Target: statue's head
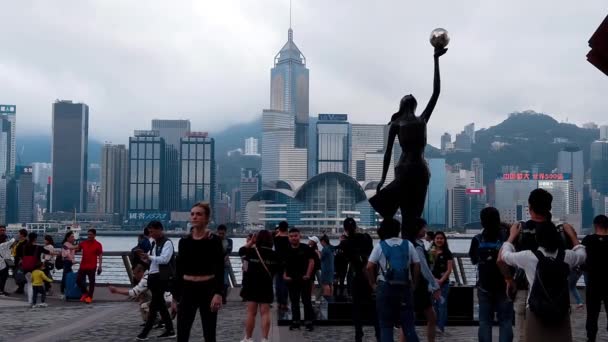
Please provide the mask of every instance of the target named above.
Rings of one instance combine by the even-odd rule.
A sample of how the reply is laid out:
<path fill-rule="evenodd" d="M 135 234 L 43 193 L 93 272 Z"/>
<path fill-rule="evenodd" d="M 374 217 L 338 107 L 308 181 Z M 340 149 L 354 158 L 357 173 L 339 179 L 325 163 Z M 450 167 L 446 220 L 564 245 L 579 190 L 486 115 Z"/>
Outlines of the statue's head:
<path fill-rule="evenodd" d="M 410 115 L 414 115 L 417 107 L 417 102 L 414 96 L 410 94 L 405 96 L 401 99 L 399 113 L 403 115 L 403 114 Z"/>

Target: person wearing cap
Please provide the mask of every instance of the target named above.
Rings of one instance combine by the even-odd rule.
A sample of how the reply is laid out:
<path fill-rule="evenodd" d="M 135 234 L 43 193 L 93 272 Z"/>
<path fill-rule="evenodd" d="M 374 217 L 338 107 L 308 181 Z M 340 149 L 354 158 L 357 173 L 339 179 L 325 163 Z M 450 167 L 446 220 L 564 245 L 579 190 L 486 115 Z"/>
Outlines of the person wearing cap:
<path fill-rule="evenodd" d="M 313 272 L 314 272 L 313 278 L 311 282 L 311 298 L 314 291 L 315 286 L 314 282 L 314 278 L 320 279 L 321 263 L 321 253 L 319 249 L 320 241 L 318 237 L 314 236 L 309 237 L 308 245 L 314 253 L 313 252 L 314 262 L 314 268 Z"/>

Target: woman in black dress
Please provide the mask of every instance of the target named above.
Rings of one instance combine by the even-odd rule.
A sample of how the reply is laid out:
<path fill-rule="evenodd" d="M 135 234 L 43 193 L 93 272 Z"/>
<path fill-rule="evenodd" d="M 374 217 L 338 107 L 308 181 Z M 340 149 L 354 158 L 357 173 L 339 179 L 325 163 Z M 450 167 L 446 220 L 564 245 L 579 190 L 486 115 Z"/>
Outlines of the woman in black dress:
<path fill-rule="evenodd" d="M 252 336 L 255 325 L 255 318 L 259 309 L 262 320 L 262 341 L 267 342 L 270 329 L 270 305 L 273 301 L 273 278 L 275 274 L 280 267 L 280 262 L 275 251 L 273 249 L 273 238 L 271 233 L 265 229 L 257 233 L 255 241 L 255 245 L 248 245 L 238 252 L 242 254 L 247 265 L 247 269 L 244 274 L 247 278 L 247 283 L 243 283 L 243 297 L 247 304 L 247 313 L 245 337 L 241 342 L 252 342 Z"/>
<path fill-rule="evenodd" d="M 192 228 L 191 234 L 179 241 L 178 255 L 176 262 L 176 273 L 174 289 L 174 298 L 178 298 L 177 340 L 185 342 L 189 340 L 191 329 L 197 311 L 200 311 L 205 342 L 216 342 L 217 311 L 221 308 L 222 303 L 224 264 L 224 254 L 221 240 L 208 229 L 208 225 L 212 211 L 208 203 L 200 202 L 193 206 L 190 213 Z"/>

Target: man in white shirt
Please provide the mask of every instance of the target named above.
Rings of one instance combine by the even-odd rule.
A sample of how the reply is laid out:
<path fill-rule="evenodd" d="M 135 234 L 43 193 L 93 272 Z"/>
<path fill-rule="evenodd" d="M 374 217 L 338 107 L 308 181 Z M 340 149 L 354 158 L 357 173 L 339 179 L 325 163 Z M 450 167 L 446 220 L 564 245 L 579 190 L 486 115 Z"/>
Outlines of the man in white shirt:
<path fill-rule="evenodd" d="M 526 310 L 525 331 L 525 337 L 527 341 L 549 340 L 553 342 L 564 341 L 572 341 L 572 335 L 569 316 L 564 319 L 563 323 L 553 326 L 545 326 L 539 319 L 529 308 L 529 302 L 530 296 L 528 296 L 528 306 Z M 524 270 L 529 284 L 534 284 L 537 270 L 538 260 L 533 251 L 527 250 L 519 252 L 515 252 L 514 242 L 520 233 L 522 226 L 518 223 L 513 225 L 510 230 L 510 235 L 508 241 L 503 244 L 500 254 L 499 261 L 503 261 L 510 266 L 518 267 Z M 555 258 L 562 245 L 562 241 L 556 229 L 554 224 L 549 221 L 536 227 L 536 239 L 539 246 L 538 251 L 547 257 Z M 574 229 L 569 225 L 564 225 L 564 231 L 574 246 L 572 250 L 566 250 L 563 261 L 572 269 L 584 263 L 586 258 L 586 254 L 585 247 L 579 243 Z"/>
<path fill-rule="evenodd" d="M 171 262 L 174 258 L 174 249 L 172 241 L 164 236 L 162 223 L 158 221 L 151 221 L 147 227 L 150 232 L 150 236 L 155 240 L 149 255 L 142 252 L 139 255 L 142 260 L 150 264 L 148 279 L 148 287 L 152 293 L 152 300 L 150 304 L 150 310 L 146 324 L 142 332 L 137 336 L 136 340 L 147 340 L 147 335 L 153 327 L 157 313 L 160 313 L 166 331 L 158 337 L 161 338 L 172 338 L 176 336 L 170 315 L 165 303 L 164 295 L 169 286 Z"/>
<path fill-rule="evenodd" d="M 378 231 L 382 241 L 374 247 L 368 260 L 367 271 L 371 287 L 376 290 L 376 305 L 381 337 L 381 341 L 393 341 L 393 327 L 399 321 L 408 342 L 418 342 L 418 337 L 415 330 L 414 317 L 414 308 L 412 294 L 412 279 L 416 279 L 420 269 L 420 259 L 412 243 L 399 237 L 401 228 L 399 222 L 391 218 L 383 221 Z M 407 278 L 403 283 L 394 283 L 386 279 L 389 269 L 397 267 L 388 261 L 393 260 L 392 252 L 403 260 L 403 269 L 408 271 Z M 386 253 L 390 254 L 387 259 Z"/>

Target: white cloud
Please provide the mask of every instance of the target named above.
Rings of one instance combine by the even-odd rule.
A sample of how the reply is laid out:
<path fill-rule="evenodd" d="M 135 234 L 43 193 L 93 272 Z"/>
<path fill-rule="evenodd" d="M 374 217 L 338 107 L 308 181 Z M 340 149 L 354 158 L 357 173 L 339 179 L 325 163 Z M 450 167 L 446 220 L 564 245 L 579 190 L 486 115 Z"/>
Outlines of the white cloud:
<path fill-rule="evenodd" d="M 133 129 L 146 128 L 152 118 L 190 118 L 197 130 L 218 130 L 232 123 L 252 120 L 269 103 L 269 72 L 274 56 L 286 39 L 288 20 L 288 0 L 150 1 L 89 0 L 62 2 L 3 2 L 0 6 L 0 102 L 18 105 L 18 129 L 20 133 L 50 132 L 51 104 L 57 98 L 87 102 L 91 106 L 90 133 L 98 139 L 125 142 Z M 586 61 L 587 40 L 606 15 L 604 1 L 567 2 L 518 0 L 509 2 L 459 1 L 410 2 L 394 0 L 377 1 L 294 1 L 294 29 L 296 42 L 307 58 L 311 77 L 311 114 L 322 112 L 349 113 L 353 122 L 386 122 L 403 95 L 413 93 L 423 108 L 430 94 L 432 83 L 432 49 L 427 40 L 432 28 L 440 26 L 449 30 L 452 37 L 449 53 L 442 59 L 442 94 L 429 129 L 433 144 L 446 129 L 454 133 L 469 121 L 484 126 L 499 123 L 510 111 L 530 109 L 554 114 L 557 118 L 579 123 L 590 121 L 605 123 L 608 87 L 606 77 Z"/>

